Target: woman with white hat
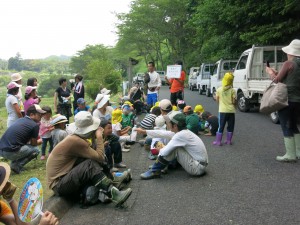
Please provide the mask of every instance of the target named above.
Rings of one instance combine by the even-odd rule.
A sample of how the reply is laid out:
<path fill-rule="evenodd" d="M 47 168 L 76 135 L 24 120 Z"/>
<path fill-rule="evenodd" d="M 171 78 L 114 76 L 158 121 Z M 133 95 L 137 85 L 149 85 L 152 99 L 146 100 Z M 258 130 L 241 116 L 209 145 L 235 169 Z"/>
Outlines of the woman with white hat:
<path fill-rule="evenodd" d="M 277 156 L 276 159 L 278 161 L 287 162 L 296 161 L 296 159 L 300 159 L 300 134 L 298 129 L 297 124 L 298 115 L 300 115 L 300 39 L 295 39 L 288 46 L 281 48 L 287 55 L 288 60 L 284 63 L 280 71 L 278 73 L 274 68 L 266 67 L 266 71 L 270 76 L 271 79 L 276 83 L 281 82 L 287 85 L 288 95 L 288 106 L 278 111 L 281 126 L 283 133 L 286 152 L 285 156 Z"/>
<path fill-rule="evenodd" d="M 8 91 L 7 92 L 7 97 L 5 102 L 5 106 L 7 110 L 8 115 L 7 122 L 7 127 L 9 127 L 19 118 L 23 117 L 22 112 L 21 114 L 20 104 L 21 104 L 19 100 L 16 95 L 17 95 L 21 86 L 15 82 L 10 82 L 7 86 Z"/>
<path fill-rule="evenodd" d="M 110 105 L 109 107 L 109 100 L 110 96 L 108 95 L 101 95 L 97 100 L 96 98 L 97 105 L 97 109 L 93 111 L 93 116 L 100 119 L 101 120 L 105 119 L 106 120 L 111 121 L 111 120 L 113 109 Z"/>

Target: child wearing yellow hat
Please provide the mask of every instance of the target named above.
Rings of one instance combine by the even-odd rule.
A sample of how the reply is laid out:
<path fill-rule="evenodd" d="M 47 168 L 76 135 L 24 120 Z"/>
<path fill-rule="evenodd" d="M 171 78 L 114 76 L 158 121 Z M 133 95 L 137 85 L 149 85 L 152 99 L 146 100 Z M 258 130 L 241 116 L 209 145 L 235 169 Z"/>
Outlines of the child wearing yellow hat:
<path fill-rule="evenodd" d="M 201 104 L 197 104 L 194 109 L 194 113 L 198 115 L 199 119 L 199 131 L 204 131 L 205 129 L 205 120 L 202 119 L 202 116 L 201 116 L 204 111 L 204 109 L 202 105 Z"/>
<path fill-rule="evenodd" d="M 232 87 L 234 78 L 233 73 L 229 72 L 224 75 L 224 76 L 222 80 L 222 86 L 217 89 L 216 94 L 216 100 L 219 104 L 219 125 L 218 130 L 216 134 L 216 140 L 212 143 L 215 145 L 221 146 L 222 144 L 222 137 L 225 126 L 227 123 L 227 139 L 224 144 L 232 144 L 232 138 L 234 129 L 235 121 L 235 115 L 236 95 L 234 90 Z"/>

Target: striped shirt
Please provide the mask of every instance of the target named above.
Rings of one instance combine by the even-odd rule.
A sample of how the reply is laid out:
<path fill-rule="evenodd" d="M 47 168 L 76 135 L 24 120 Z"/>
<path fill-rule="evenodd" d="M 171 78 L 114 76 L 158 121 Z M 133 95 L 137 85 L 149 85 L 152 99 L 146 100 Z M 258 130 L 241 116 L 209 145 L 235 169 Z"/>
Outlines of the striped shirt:
<path fill-rule="evenodd" d="M 140 125 L 143 129 L 150 130 L 154 128 L 155 124 L 155 120 L 157 116 L 153 114 L 147 114 L 143 120 L 141 121 Z"/>

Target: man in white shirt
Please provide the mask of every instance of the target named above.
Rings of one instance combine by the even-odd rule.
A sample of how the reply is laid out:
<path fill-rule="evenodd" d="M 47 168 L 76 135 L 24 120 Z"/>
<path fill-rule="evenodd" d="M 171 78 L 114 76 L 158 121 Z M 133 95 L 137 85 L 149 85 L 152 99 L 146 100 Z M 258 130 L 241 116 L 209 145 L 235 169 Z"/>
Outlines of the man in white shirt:
<path fill-rule="evenodd" d="M 155 66 L 154 62 L 149 62 L 148 64 L 148 68 L 150 80 L 148 84 L 147 83 L 148 88 L 147 95 L 147 103 L 149 110 L 158 100 L 158 92 L 161 86 L 161 80 L 159 75 L 155 70 Z"/>
<path fill-rule="evenodd" d="M 170 162 L 176 159 L 179 164 L 191 175 L 199 176 L 204 174 L 206 168 L 208 164 L 208 157 L 206 149 L 204 144 L 200 138 L 191 131 L 187 130 L 186 125 L 186 118 L 184 114 L 180 113 L 171 118 L 170 122 L 171 122 L 172 131 L 164 131 L 156 132 L 149 130 L 145 131 L 139 128 L 135 130 L 139 133 L 162 137 L 169 138 L 171 139 L 167 145 L 160 150 L 158 157 L 156 161 L 153 165 L 151 169 L 140 175 L 142 179 L 146 180 L 160 177 L 161 173 L 161 170 L 168 166 Z"/>

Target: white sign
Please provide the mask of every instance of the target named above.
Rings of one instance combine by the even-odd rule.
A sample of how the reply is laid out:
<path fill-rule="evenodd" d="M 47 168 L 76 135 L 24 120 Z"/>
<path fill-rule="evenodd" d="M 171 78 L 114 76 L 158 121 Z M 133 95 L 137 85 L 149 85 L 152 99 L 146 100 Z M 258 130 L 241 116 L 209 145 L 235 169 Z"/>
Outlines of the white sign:
<path fill-rule="evenodd" d="M 182 67 L 181 65 L 168 65 L 167 68 L 167 77 L 170 78 L 179 78 L 181 77 L 181 73 Z"/>

